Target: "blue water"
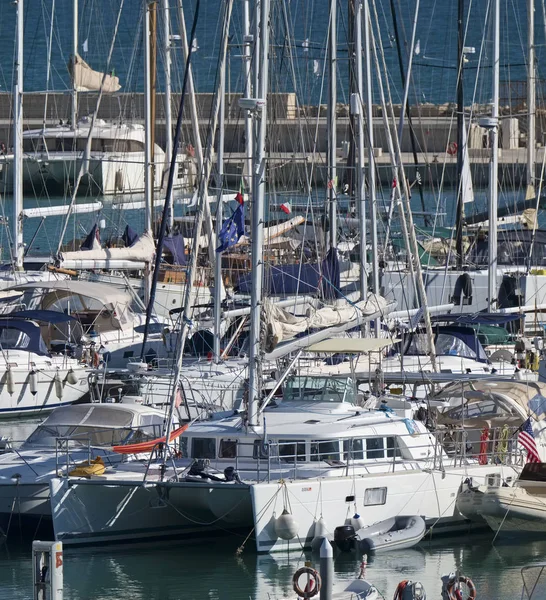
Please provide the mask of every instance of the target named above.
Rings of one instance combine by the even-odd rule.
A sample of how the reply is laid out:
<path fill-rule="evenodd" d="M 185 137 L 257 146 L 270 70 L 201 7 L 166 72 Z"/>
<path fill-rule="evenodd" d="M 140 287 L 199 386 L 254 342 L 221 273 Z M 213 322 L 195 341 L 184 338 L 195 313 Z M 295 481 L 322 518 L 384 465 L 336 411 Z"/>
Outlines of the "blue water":
<path fill-rule="evenodd" d="M 293 0 L 289 2 L 272 2 L 272 36 L 271 89 L 275 91 L 297 91 L 301 104 L 325 102 L 321 76 L 314 75 L 315 65 L 319 75 L 323 73 L 330 3 L 326 0 Z M 69 89 L 67 66 L 72 47 L 72 0 L 24 0 L 25 28 L 24 61 L 25 89 L 29 91 Z M 456 1 L 421 0 L 416 37 L 419 41 L 419 53 L 414 56 L 413 85 L 409 100 L 435 103 L 454 102 L 457 65 Z M 476 48 L 476 54 L 468 56 L 465 73 L 466 101 L 487 102 L 490 98 L 491 26 L 486 18 L 490 2 L 483 0 L 479 2 L 466 2 L 468 23 L 465 45 Z M 119 29 L 109 69 L 119 76 L 123 92 L 143 90 L 142 0 L 124 0 Z M 79 53 L 97 70 L 105 70 L 120 1 L 79 0 Z M 517 81 L 525 79 L 526 1 L 501 0 L 501 79 L 510 85 L 511 94 L 515 94 Z M 197 92 L 211 92 L 214 88 L 220 30 L 219 19 L 221 0 L 201 0 L 196 34 L 198 49 L 193 58 Z M 11 91 L 14 55 L 15 8 L 12 2 L 0 2 L 0 91 Z M 377 0 L 377 9 L 380 31 L 395 102 L 402 96 L 389 0 Z M 241 90 L 242 1 L 234 3 L 231 31 L 228 85 L 232 91 Z M 338 2 L 339 100 L 346 101 L 348 76 L 347 49 L 348 29 L 347 2 Z M 405 62 L 412 28 L 415 0 L 396 0 L 402 51 Z M 544 77 L 544 29 L 540 7 L 537 2 L 536 19 L 537 79 Z M 174 42 L 174 88 L 181 88 L 183 69 L 178 42 Z M 55 6 L 51 69 L 48 82 L 47 61 L 52 5 Z M 296 89 L 292 81 L 285 39 L 292 39 L 292 54 L 295 60 Z M 183 2 L 189 32 L 197 0 Z M 481 75 L 474 91 L 482 41 L 484 40 Z M 173 33 L 178 33 L 177 12 L 171 8 Z M 509 85 L 501 87 L 501 99 L 507 100 Z M 159 88 L 163 86 L 161 74 L 162 55 L 160 51 Z M 288 27 L 284 23 L 283 3 L 286 7 Z M 309 41 L 307 52 L 303 46 L 304 39 Z"/>

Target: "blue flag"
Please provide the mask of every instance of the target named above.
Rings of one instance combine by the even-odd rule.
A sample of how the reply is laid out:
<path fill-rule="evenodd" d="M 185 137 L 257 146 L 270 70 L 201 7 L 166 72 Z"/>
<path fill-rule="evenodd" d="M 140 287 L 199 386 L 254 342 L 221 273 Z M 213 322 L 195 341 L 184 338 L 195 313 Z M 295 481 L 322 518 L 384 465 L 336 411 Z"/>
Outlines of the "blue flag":
<path fill-rule="evenodd" d="M 223 225 L 218 237 L 220 245 L 215 251 L 220 253 L 237 244 L 241 236 L 243 236 L 245 232 L 244 225 L 244 204 L 240 204 L 233 213 L 231 217 L 224 221 Z"/>

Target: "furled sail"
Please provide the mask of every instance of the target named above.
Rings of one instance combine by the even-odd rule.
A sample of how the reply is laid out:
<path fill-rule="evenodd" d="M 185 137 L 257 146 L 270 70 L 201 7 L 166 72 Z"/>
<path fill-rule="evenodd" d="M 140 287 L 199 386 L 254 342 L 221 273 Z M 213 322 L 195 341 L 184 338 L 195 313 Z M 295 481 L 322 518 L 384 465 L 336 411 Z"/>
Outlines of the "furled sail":
<path fill-rule="evenodd" d="M 103 268 L 108 268 L 107 266 L 109 261 L 129 261 L 148 262 L 152 261 L 155 251 L 155 245 L 152 237 L 150 233 L 146 232 L 141 235 L 140 238 L 129 247 L 117 248 L 95 248 L 71 252 L 65 252 L 59 255 L 57 266 L 74 265 L 70 268 L 77 268 L 78 261 L 103 261 L 105 265 Z"/>
<path fill-rule="evenodd" d="M 102 89 L 103 92 L 110 93 L 117 92 L 121 87 L 118 77 L 93 70 L 78 54 L 69 63 L 68 67 L 76 90 L 80 92 L 93 91 L 98 91 Z"/>
<path fill-rule="evenodd" d="M 371 294 L 366 301 L 362 301 L 354 304 L 344 301 L 339 301 L 334 305 L 325 306 L 319 309 L 310 309 L 305 317 L 298 317 L 281 308 L 266 298 L 263 301 L 263 319 L 267 329 L 266 351 L 270 352 L 281 342 L 295 337 L 307 331 L 327 328 L 342 325 L 354 320 L 359 316 L 371 315 L 386 308 L 388 303 L 383 297 Z"/>

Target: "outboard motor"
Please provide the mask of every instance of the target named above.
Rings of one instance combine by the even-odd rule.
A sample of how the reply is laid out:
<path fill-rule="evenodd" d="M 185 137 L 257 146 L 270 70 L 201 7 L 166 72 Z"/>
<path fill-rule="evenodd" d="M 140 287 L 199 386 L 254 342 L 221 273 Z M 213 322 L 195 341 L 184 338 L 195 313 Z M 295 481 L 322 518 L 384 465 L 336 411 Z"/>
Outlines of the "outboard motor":
<path fill-rule="evenodd" d="M 426 600 L 426 594 L 424 586 L 419 582 L 414 582 L 410 580 L 402 580 L 398 585 L 394 595 L 393 600 Z"/>
<path fill-rule="evenodd" d="M 340 551 L 345 552 L 350 552 L 355 546 L 355 528 L 351 525 L 344 525 L 335 528 L 334 533 L 334 543 Z"/>

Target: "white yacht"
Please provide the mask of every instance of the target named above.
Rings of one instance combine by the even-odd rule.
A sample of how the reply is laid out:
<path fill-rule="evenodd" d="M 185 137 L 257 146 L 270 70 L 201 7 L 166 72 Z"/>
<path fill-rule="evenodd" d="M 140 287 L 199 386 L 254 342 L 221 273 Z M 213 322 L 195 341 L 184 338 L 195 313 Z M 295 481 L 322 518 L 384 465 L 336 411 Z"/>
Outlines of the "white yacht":
<path fill-rule="evenodd" d="M 111 123 L 98 118 L 94 123 L 89 157 L 85 157 L 85 151 L 92 123 L 91 117 L 83 117 L 74 128 L 67 124 L 26 131 L 23 135 L 23 189 L 33 191 L 45 189 L 50 193 L 65 193 L 66 189 L 74 185 L 79 172 L 82 160 L 87 160 L 87 172 L 80 184 L 78 192 L 84 195 L 109 195 L 143 193 L 145 165 L 144 154 L 145 136 L 144 127 L 139 124 Z M 195 169 L 192 158 L 180 153 L 175 180 L 175 188 L 191 188 Z M 166 153 L 156 144 L 154 149 L 155 171 L 154 187 L 158 190 L 162 188 Z M 0 181 L 9 193 L 12 186 L 12 153 L 1 157 Z"/>
<path fill-rule="evenodd" d="M 56 539 L 71 544 L 101 543 L 171 536 L 180 537 L 208 532 L 254 528 L 257 551 L 266 552 L 309 545 L 319 528 L 328 535 L 358 512 L 365 526 L 399 514 L 421 514 L 435 531 L 467 530 L 468 523 L 455 508 L 455 498 L 464 480 L 470 476 L 480 484 L 493 475 L 516 477 L 523 457 L 515 451 L 502 462 L 490 452 L 486 465 L 478 461 L 478 447 L 443 446 L 443 436 L 429 432 L 422 422 L 413 420 L 411 404 L 397 409 L 369 410 L 357 405 L 352 380 L 310 377 L 289 379 L 282 400 L 271 401 L 261 412 L 261 426 L 251 427 L 244 412 L 191 425 L 177 446 L 183 457 L 175 461 L 175 466 L 134 462 L 122 465 L 101 482 L 55 478 L 51 483 L 52 516 Z"/>
<path fill-rule="evenodd" d="M 21 519 L 34 520 L 49 516 L 49 479 L 62 472 L 68 475 L 80 463 L 100 457 L 107 468 L 119 463 L 123 456 L 112 451 L 112 446 L 125 443 L 136 443 L 160 437 L 165 423 L 165 413 L 152 407 L 134 404 L 80 404 L 56 409 L 49 416 L 18 448 L 15 443 L 12 450 L 0 455 L 0 525 L 5 532 L 10 519 L 16 526 Z"/>

